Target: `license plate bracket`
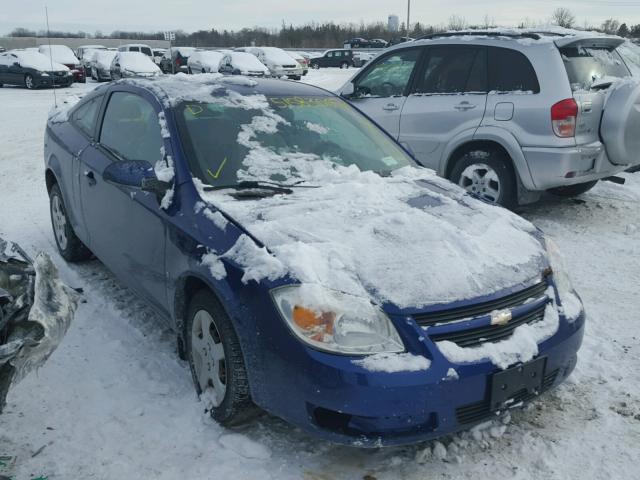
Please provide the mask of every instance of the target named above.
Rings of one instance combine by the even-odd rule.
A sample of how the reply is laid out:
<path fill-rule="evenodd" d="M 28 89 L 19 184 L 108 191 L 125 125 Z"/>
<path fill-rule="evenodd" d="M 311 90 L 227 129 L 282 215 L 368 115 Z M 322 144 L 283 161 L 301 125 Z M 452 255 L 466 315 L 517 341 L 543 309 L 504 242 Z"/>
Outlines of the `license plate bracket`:
<path fill-rule="evenodd" d="M 542 357 L 530 362 L 522 364 L 492 375 L 490 385 L 490 405 L 492 411 L 501 409 L 505 407 L 507 402 L 520 392 L 526 390 L 527 394 L 535 394 L 540 392 L 542 385 L 544 373 L 546 365 L 546 357 Z"/>

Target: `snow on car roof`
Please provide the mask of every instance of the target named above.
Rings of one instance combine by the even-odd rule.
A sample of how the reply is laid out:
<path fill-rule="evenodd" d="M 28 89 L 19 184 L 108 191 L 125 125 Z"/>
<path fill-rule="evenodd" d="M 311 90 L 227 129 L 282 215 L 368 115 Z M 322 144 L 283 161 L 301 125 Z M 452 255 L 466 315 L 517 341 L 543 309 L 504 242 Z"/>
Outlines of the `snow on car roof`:
<path fill-rule="evenodd" d="M 59 71 L 69 71 L 68 67 L 53 60 L 53 66 L 50 57 L 36 51 L 18 50 L 14 50 L 6 53 L 16 55 L 18 58 L 21 66 L 42 71 L 48 71 L 52 70 Z"/>
<path fill-rule="evenodd" d="M 47 56 L 51 55 L 54 61 L 63 64 L 78 64 L 79 61 L 73 52 L 70 48 L 64 45 L 39 45 L 39 50 L 43 55 Z"/>

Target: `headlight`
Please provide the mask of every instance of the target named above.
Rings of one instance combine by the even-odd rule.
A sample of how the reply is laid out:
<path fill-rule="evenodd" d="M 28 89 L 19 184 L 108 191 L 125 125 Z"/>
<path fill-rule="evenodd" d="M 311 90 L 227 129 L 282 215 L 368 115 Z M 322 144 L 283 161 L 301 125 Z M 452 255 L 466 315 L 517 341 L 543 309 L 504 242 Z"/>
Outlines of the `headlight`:
<path fill-rule="evenodd" d="M 47 77 L 51 76 L 49 74 L 45 72 L 41 72 L 40 75 L 43 77 Z"/>
<path fill-rule="evenodd" d="M 563 311 L 567 319 L 571 321 L 577 319 L 583 309 L 582 303 L 575 291 L 566 270 L 562 256 L 556 243 L 547 236 L 545 240 L 549 260 L 553 273 L 553 279 L 557 289 Z"/>
<path fill-rule="evenodd" d="M 404 352 L 404 347 L 396 329 L 382 310 L 374 305 L 367 299 L 350 295 L 309 284 L 277 288 L 271 292 L 277 308 L 288 325 L 296 336 L 309 345 L 318 349 L 337 353 L 359 355 L 366 354 Z"/>

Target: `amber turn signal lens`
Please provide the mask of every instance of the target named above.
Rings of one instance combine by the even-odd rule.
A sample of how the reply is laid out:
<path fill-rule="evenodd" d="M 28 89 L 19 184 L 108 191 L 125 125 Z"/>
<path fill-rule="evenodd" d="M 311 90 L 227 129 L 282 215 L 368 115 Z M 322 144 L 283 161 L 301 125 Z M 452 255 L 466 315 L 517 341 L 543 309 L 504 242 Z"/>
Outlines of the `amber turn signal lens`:
<path fill-rule="evenodd" d="M 296 305 L 293 310 L 293 320 L 301 329 L 310 333 L 314 333 L 317 335 L 332 334 L 333 330 L 333 325 L 335 318 L 335 314 L 332 312 L 324 312 L 320 314 L 317 313 L 312 310 Z"/>

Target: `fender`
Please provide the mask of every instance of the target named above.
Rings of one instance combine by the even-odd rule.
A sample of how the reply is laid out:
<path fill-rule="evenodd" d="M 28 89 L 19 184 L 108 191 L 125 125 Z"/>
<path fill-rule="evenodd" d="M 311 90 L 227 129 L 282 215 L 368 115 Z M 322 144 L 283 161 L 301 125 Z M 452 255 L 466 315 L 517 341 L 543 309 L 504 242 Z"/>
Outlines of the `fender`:
<path fill-rule="evenodd" d="M 499 127 L 487 126 L 480 126 L 475 133 L 473 140 L 476 141 L 481 140 L 492 141 L 502 146 L 512 159 L 514 167 L 522 184 L 527 190 L 534 191 L 538 190 L 535 186 L 530 170 L 519 143 L 511 133 Z"/>
<path fill-rule="evenodd" d="M 446 174 L 451 160 L 452 154 L 461 146 L 474 140 L 474 135 L 477 129 L 478 128 L 472 128 L 459 133 L 449 141 L 443 150 L 439 161 L 437 174 L 440 176 L 446 178 Z"/>
<path fill-rule="evenodd" d="M 68 190 L 71 186 L 66 182 L 62 181 L 64 177 L 59 159 L 55 154 L 50 154 L 46 162 L 46 172 L 50 172 L 54 179 L 54 181 L 60 189 L 67 215 L 74 231 L 79 238 L 86 244 L 87 237 L 84 234 L 84 229 L 82 225 L 82 220 L 81 213 L 74 210 L 74 203 L 71 199 L 72 195 Z M 47 180 L 47 190 L 50 191 L 51 185 Z"/>

